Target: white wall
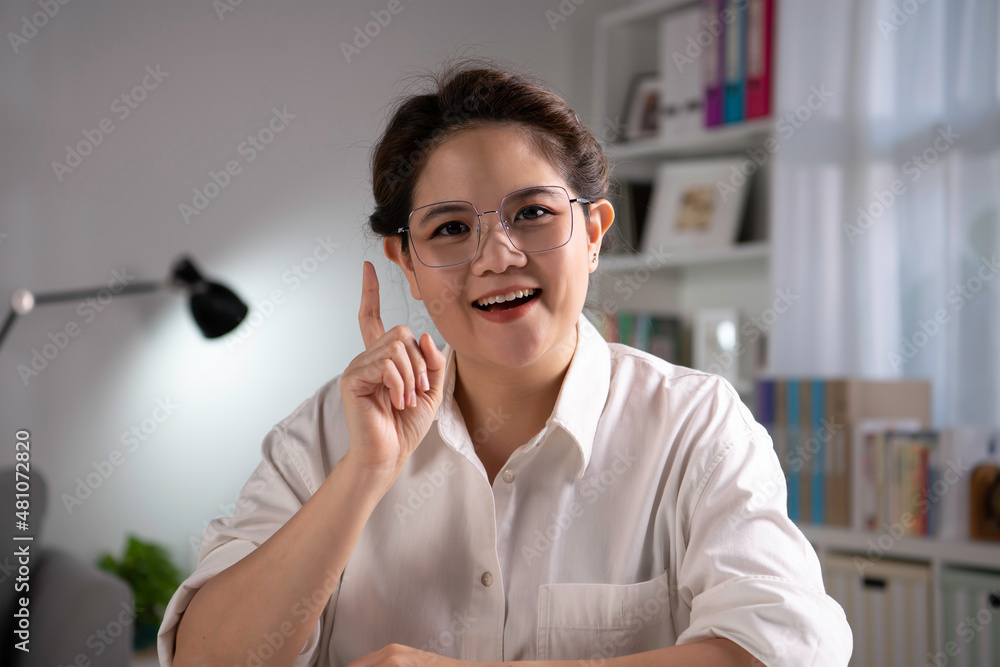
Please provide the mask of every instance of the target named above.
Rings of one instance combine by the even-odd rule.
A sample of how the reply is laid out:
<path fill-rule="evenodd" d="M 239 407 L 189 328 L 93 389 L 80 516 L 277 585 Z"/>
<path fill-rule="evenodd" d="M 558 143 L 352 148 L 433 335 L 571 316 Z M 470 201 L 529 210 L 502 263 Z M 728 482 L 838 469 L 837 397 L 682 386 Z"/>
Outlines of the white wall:
<path fill-rule="evenodd" d="M 257 463 L 264 434 L 364 349 L 357 325 L 363 259 L 372 259 L 379 271 L 386 329 L 417 312 L 400 275 L 361 229 L 371 204 L 366 160 L 403 75 L 414 74 L 464 46 L 483 56 L 498 56 L 538 72 L 596 128 L 602 123 L 589 117 L 593 15 L 624 2 L 586 1 L 553 30 L 544 11 L 560 9 L 557 0 L 492 2 L 402 0 L 402 11 L 348 64 L 339 46 L 388 1 L 337 3 L 313 0 L 285 3 L 245 0 L 220 19 L 210 0 L 77 2 L 67 4 L 16 51 L 8 37 L 0 47 L 0 295 L 22 287 L 41 292 L 106 285 L 122 267 L 137 281 L 163 279 L 177 254 L 189 252 L 205 272 L 230 286 L 253 306 L 280 289 L 286 299 L 239 346 L 201 338 L 179 293 L 116 298 L 90 321 L 75 303 L 44 306 L 18 321 L 0 353 L 0 465 L 12 464 L 14 432 L 21 427 L 32 431 L 32 469 L 45 475 L 51 490 L 43 540 L 90 560 L 106 549 L 121 552 L 127 531 L 168 546 L 181 568 L 193 569 L 196 553 L 189 544 L 213 517 L 223 514 Z M 232 159 L 243 171 L 187 225 L 178 208 Z M 52 166 L 107 117 L 115 127 L 61 183 Z M 117 449 L 124 461 L 71 514 L 61 499 Z M 266 126 L 276 106 L 296 116 L 252 162 L 237 152 L 239 143 Z M 44 369 L 25 384 L 18 370 L 72 321 L 80 328 Z M 311 255 L 319 236 L 340 245 L 299 287 L 283 279 L 285 272 Z M 143 82 L 147 66 L 169 73 L 126 118 L 114 100 Z M 6 0 L 0 7 L 0 33 L 20 32 L 23 18 L 41 10 L 36 0 Z M 157 428 L 132 452 L 120 436 L 144 421 Z M 163 423 L 152 422 L 158 398 L 178 405 Z"/>

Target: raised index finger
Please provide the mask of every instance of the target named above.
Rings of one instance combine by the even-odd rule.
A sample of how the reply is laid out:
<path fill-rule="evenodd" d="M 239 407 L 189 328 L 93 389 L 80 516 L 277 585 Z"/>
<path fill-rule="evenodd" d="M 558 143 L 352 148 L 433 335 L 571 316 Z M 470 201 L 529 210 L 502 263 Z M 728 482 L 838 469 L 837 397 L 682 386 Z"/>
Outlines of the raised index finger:
<path fill-rule="evenodd" d="M 385 332 L 380 315 L 379 286 L 375 266 L 367 260 L 363 264 L 363 283 L 361 303 L 359 314 L 359 322 L 366 350 L 370 348 L 374 342 L 380 338 Z"/>

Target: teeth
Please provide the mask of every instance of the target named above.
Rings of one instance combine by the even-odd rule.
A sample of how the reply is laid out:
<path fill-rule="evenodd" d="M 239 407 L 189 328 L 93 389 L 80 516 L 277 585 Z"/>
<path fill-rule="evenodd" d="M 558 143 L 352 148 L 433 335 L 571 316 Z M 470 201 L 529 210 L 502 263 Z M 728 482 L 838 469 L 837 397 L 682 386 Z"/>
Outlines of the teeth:
<path fill-rule="evenodd" d="M 515 290 L 504 295 L 501 295 L 484 298 L 477 301 L 477 305 L 486 306 L 495 303 L 500 303 L 525 296 L 534 294 L 534 289 L 527 289 L 525 290 Z"/>

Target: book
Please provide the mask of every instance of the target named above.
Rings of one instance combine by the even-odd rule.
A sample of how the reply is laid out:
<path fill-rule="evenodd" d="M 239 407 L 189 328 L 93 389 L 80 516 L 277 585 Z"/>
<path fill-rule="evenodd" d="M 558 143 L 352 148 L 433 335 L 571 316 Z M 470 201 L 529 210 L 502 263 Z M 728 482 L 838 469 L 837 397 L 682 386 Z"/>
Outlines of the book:
<path fill-rule="evenodd" d="M 675 133 L 686 136 L 703 131 L 703 114 L 704 96 L 703 67 L 696 63 L 688 63 L 682 61 L 682 65 L 676 66 L 678 75 L 677 84 L 679 91 L 679 106 Z M 696 39 L 703 28 L 701 24 L 703 13 L 700 5 L 693 5 L 686 9 L 678 10 L 678 39 L 672 50 L 682 51 L 690 39 Z"/>
<path fill-rule="evenodd" d="M 818 524 L 824 524 L 826 499 L 825 494 L 825 485 L 827 446 L 826 431 L 824 427 L 824 420 L 826 407 L 825 398 L 825 387 L 826 383 L 822 380 L 814 380 L 810 387 L 811 409 L 810 441 L 814 445 L 805 450 L 812 454 L 810 461 L 811 465 L 810 495 L 809 500 L 811 522 Z"/>
<path fill-rule="evenodd" d="M 649 328 L 646 351 L 674 364 L 681 364 L 681 341 L 683 329 L 681 320 L 677 316 L 655 315 L 649 317 L 647 321 Z"/>
<path fill-rule="evenodd" d="M 846 378 L 758 378 L 756 382 L 760 395 L 755 407 L 759 420 L 767 428 L 786 479 L 788 495 L 788 514 L 794 521 L 858 528 L 873 524 L 880 514 L 876 509 L 883 499 L 878 493 L 886 460 L 877 458 L 885 455 L 875 443 L 877 431 L 927 429 L 930 419 L 930 384 L 923 380 L 880 381 Z M 911 497 L 917 496 L 934 481 L 936 473 L 933 447 L 924 454 L 915 447 L 911 461 L 899 475 L 909 475 L 902 482 L 908 486 Z M 925 520 L 932 523 L 935 517 L 931 514 Z M 887 460 L 894 465 L 898 457 Z"/>
<path fill-rule="evenodd" d="M 704 68 L 704 125 L 709 128 L 723 123 L 723 83 L 724 35 L 725 25 L 721 18 L 721 14 L 725 0 L 704 0 L 702 7 L 703 11 L 703 24 L 709 26 L 715 25 L 720 26 L 720 33 L 714 36 L 714 41 L 706 47 L 703 54 Z"/>
<path fill-rule="evenodd" d="M 680 13 L 673 11 L 662 17 L 659 24 L 660 39 L 659 70 L 661 84 L 659 127 L 659 136 L 663 137 L 679 135 L 679 121 L 683 100 L 683 94 L 681 82 L 681 74 L 672 55 L 676 51 L 682 50 L 684 37 L 682 29 Z"/>
<path fill-rule="evenodd" d="M 786 419 L 786 457 L 788 461 L 787 478 L 788 506 L 788 517 L 796 523 L 802 520 L 801 464 L 800 466 L 802 423 L 800 403 L 801 397 L 800 382 L 796 379 L 788 379 L 785 384 L 785 399 L 787 403 L 785 415 Z"/>
<path fill-rule="evenodd" d="M 618 324 L 619 338 L 617 342 L 630 346 L 635 347 L 634 342 L 633 330 L 634 326 L 634 314 L 627 312 L 620 312 L 618 316 Z"/>
<path fill-rule="evenodd" d="M 882 419 L 897 426 L 907 420 L 914 420 L 919 428 L 928 428 L 931 415 L 931 384 L 923 379 L 892 380 L 827 379 L 825 387 L 829 436 L 828 441 L 835 450 L 830 460 L 839 461 L 834 470 L 841 471 L 825 477 L 825 524 L 861 528 L 854 510 L 858 503 L 853 482 L 860 479 L 857 464 L 861 441 L 853 436 L 853 431 L 862 420 Z"/>
<path fill-rule="evenodd" d="M 773 53 L 773 41 L 774 0 L 750 0 L 747 9 L 746 78 L 746 118 L 751 119 L 770 115 L 771 109 Z"/>
<path fill-rule="evenodd" d="M 724 78 L 723 123 L 732 123 L 742 121 L 745 116 L 745 53 L 746 3 L 742 0 L 726 0 L 726 11 L 733 12 L 734 20 L 726 25 L 724 32 L 725 37 L 724 54 Z"/>

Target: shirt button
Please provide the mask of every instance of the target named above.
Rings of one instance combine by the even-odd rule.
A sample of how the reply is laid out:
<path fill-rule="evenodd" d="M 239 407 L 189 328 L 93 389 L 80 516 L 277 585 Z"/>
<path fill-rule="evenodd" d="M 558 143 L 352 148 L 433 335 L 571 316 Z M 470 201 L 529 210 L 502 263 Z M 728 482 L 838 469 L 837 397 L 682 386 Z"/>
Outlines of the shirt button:
<path fill-rule="evenodd" d="M 504 482 L 508 483 L 512 483 L 515 479 L 515 475 L 512 470 L 507 469 L 502 474 L 502 478 Z"/>
<path fill-rule="evenodd" d="M 482 574 L 481 581 L 485 587 L 489 587 L 492 583 L 493 578 L 491 572 L 487 571 Z"/>

